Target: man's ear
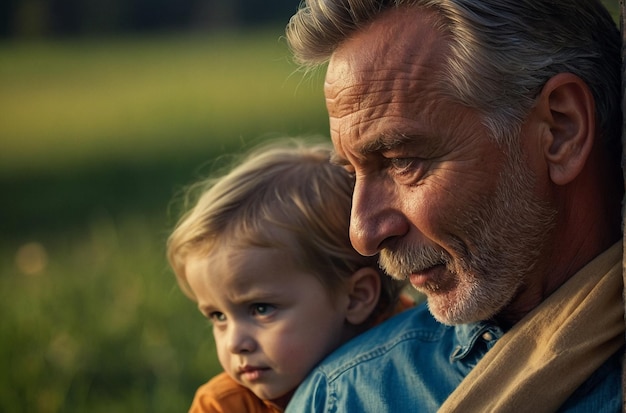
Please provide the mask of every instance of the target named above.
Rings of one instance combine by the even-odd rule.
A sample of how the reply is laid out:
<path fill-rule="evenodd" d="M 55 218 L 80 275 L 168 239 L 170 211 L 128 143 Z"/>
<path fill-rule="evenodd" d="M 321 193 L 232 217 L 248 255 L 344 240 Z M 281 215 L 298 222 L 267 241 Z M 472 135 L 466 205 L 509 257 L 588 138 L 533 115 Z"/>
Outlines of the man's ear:
<path fill-rule="evenodd" d="M 590 89 L 582 79 L 572 73 L 560 73 L 551 78 L 544 86 L 540 94 L 536 108 L 541 119 L 546 122 L 547 126 L 543 131 L 542 142 L 543 153 L 547 164 L 551 180 L 558 185 L 564 185 L 574 180 L 584 167 L 593 147 L 595 136 L 595 108 L 594 99 Z"/>
<path fill-rule="evenodd" d="M 375 309 L 377 305 L 380 294 L 381 284 L 380 276 L 377 270 L 371 267 L 363 267 L 352 274 L 349 284 L 349 302 L 346 313 L 346 320 L 353 325 L 359 325 L 365 322 Z"/>

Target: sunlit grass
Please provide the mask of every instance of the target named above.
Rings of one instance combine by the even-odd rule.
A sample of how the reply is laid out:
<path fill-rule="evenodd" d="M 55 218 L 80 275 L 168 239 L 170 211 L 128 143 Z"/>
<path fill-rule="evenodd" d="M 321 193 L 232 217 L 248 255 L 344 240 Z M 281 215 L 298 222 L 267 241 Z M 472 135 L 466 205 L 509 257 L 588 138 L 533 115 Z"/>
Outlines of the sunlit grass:
<path fill-rule="evenodd" d="M 118 220 L 104 215 L 94 219 L 85 232 L 38 240 L 38 244 L 25 245 L 20 249 L 33 248 L 31 260 L 44 263 L 31 269 L 18 260 L 20 248 L 1 248 L 0 309 L 2 313 L 0 355 L 4 371 L 0 379 L 0 412 L 79 412 L 104 410 L 114 407 L 113 411 L 180 411 L 186 408 L 197 384 L 219 371 L 208 326 L 191 303 L 180 292 L 163 259 L 163 233 L 159 234 L 154 225 L 141 216 L 130 216 Z"/>
<path fill-rule="evenodd" d="M 104 159 L 158 157 L 165 151 L 187 151 L 191 148 L 202 149 L 218 142 L 249 139 L 264 132 L 308 132 L 324 118 L 324 111 L 319 82 L 313 85 L 299 74 L 292 75 L 296 67 L 289 62 L 286 47 L 278 30 L 245 35 L 201 36 L 185 36 L 124 40 L 5 44 L 0 46 L 0 169 L 16 170 L 91 162 Z"/>

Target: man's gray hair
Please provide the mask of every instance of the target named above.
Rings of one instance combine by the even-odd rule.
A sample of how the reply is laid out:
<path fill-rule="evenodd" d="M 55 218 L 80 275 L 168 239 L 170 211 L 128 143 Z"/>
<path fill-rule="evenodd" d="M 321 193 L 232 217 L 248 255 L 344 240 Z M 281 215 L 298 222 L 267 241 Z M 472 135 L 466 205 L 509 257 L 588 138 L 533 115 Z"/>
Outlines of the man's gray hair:
<path fill-rule="evenodd" d="M 442 92 L 463 104 L 473 107 L 482 112 L 484 121 L 495 137 L 508 140 L 516 136 L 522 121 L 533 106 L 536 96 L 547 81 L 558 73 L 572 73 L 583 79 L 591 89 L 595 100 L 598 129 L 602 139 L 613 145 L 619 145 L 621 133 L 621 40 L 619 32 L 611 16 L 599 0 L 305 0 L 286 28 L 287 40 L 297 63 L 306 68 L 312 68 L 324 64 L 340 44 L 392 8 L 409 7 L 429 8 L 439 15 L 438 30 L 450 40 L 451 53 L 440 77 Z"/>

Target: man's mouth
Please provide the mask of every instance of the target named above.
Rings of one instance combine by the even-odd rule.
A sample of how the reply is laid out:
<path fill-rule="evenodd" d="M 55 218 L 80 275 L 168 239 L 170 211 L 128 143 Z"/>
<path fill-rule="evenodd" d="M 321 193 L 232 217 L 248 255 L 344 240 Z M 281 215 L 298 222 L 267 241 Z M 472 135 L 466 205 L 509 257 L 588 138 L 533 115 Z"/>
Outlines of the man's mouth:
<path fill-rule="evenodd" d="M 441 280 L 444 275 L 443 272 L 446 271 L 446 266 L 443 264 L 437 264 L 421 270 L 413 271 L 408 277 L 408 278 L 413 287 L 421 291 L 431 291 L 435 290 L 439 280 Z"/>

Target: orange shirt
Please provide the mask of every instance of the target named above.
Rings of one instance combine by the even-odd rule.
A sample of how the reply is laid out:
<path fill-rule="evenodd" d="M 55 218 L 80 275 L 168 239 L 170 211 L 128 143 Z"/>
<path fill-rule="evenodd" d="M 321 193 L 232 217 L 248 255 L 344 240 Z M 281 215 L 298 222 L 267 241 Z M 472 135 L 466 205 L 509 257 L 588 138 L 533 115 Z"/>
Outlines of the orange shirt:
<path fill-rule="evenodd" d="M 256 395 L 247 388 L 240 385 L 224 372 L 212 378 L 212 379 L 198 388 L 188 413 L 282 413 L 283 410 L 272 404 L 259 399 Z"/>
<path fill-rule="evenodd" d="M 219 374 L 198 388 L 189 411 L 189 413 L 283 413 L 283 409 L 268 401 L 264 401 L 258 398 L 252 391 L 233 380 L 227 373 L 224 372 Z M 393 311 L 380 317 L 376 322 L 379 323 L 390 317 L 416 305 L 415 300 L 407 294 L 401 294 L 398 302 Z"/>

